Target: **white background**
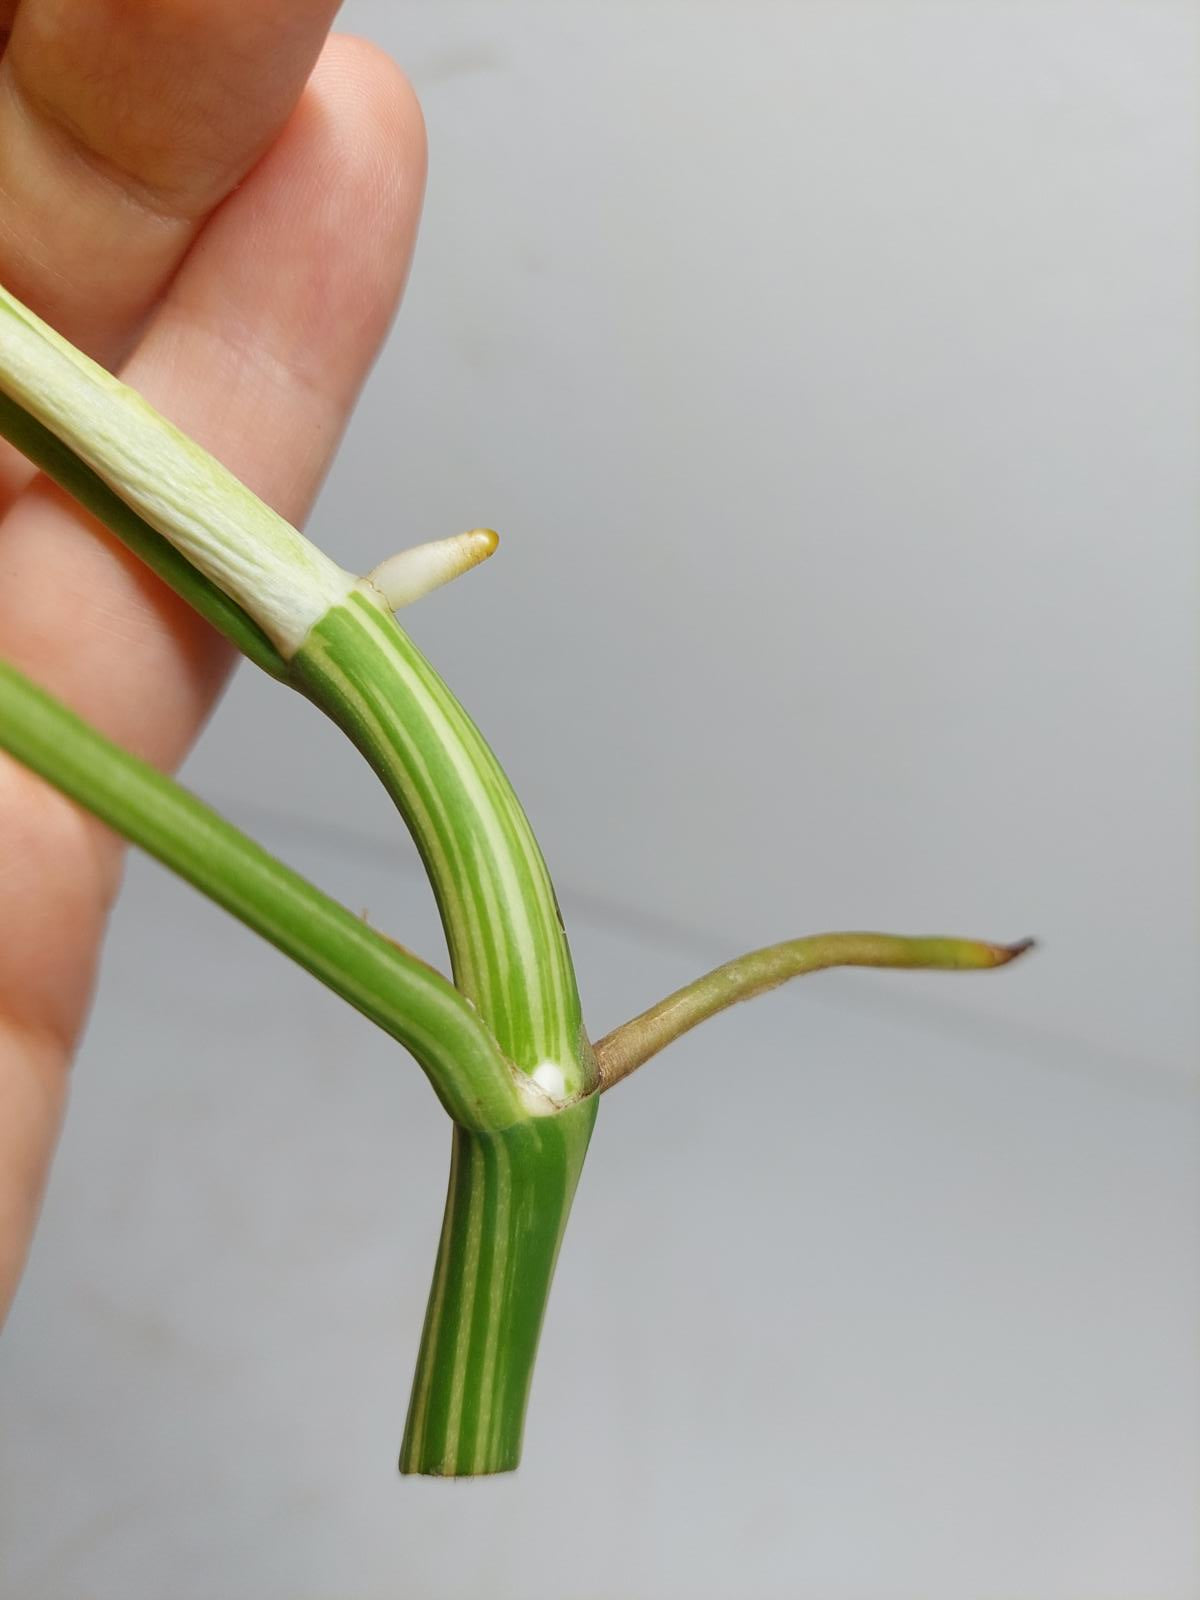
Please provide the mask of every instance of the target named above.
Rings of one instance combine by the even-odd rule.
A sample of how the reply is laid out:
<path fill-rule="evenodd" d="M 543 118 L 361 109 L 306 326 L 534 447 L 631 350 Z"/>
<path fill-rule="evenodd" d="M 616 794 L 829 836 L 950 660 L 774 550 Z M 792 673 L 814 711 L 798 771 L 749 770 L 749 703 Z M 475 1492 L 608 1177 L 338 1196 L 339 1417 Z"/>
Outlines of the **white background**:
<path fill-rule="evenodd" d="M 0 1350 L 0 1592 L 32 1600 L 109 1597 L 791 1597 L 815 1600 L 1195 1600 L 1200 1446 L 1197 1142 L 1197 255 L 1196 14 L 1192 5 L 918 0 L 784 4 L 358 0 L 341 15 L 407 65 L 430 122 L 430 196 L 410 295 L 311 528 L 341 561 L 364 568 L 398 545 L 487 522 L 504 540 L 491 565 L 410 613 L 411 627 L 491 738 L 529 808 L 560 888 L 595 1034 L 743 946 L 839 925 L 1043 939 L 1037 957 L 991 977 L 830 975 L 719 1020 L 605 1104 L 556 1286 L 520 1475 L 464 1488 L 400 1482 L 392 1471 L 436 1232 L 447 1137 L 424 1084 L 371 1031 L 154 870 L 133 871 L 31 1274 Z M 435 932 L 409 849 L 360 763 L 306 706 L 243 672 L 190 767 L 188 781 L 394 934 L 434 954 Z"/>

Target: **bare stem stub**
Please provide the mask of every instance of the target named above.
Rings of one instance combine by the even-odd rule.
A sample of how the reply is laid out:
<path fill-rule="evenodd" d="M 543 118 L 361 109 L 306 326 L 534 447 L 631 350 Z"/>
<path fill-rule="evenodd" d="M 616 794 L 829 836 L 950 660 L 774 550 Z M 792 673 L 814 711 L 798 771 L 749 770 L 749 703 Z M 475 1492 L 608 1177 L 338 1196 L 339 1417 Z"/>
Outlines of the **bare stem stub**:
<path fill-rule="evenodd" d="M 795 977 L 838 966 L 939 970 L 984 970 L 1006 965 L 1034 946 L 1030 938 L 1009 945 L 940 937 L 906 937 L 866 932 L 850 932 L 809 936 L 758 950 L 725 964 L 678 991 L 603 1038 L 594 1048 L 601 1092 L 623 1079 L 676 1039 L 706 1019 L 735 1004 L 763 993 Z"/>

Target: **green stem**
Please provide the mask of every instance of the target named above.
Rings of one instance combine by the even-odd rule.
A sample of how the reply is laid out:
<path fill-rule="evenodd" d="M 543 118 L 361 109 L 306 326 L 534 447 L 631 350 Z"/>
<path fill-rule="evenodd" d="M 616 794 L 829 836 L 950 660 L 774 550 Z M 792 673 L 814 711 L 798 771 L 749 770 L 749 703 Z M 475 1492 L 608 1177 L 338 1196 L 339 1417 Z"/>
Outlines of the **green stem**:
<path fill-rule="evenodd" d="M 116 746 L 8 664 L 0 660 L 0 747 L 148 852 L 276 946 L 408 1048 L 422 1066 L 451 1117 L 473 1128 L 504 1127 L 527 1115 L 511 1071 L 477 1014 L 448 982 L 419 959 L 403 951 L 279 861 L 171 779 Z"/>
<path fill-rule="evenodd" d="M 1032 939 L 1008 945 L 941 937 L 906 937 L 867 932 L 851 932 L 809 936 L 758 950 L 725 964 L 679 990 L 603 1038 L 594 1050 L 601 1091 L 611 1087 L 683 1034 L 728 1007 L 768 991 L 797 976 L 841 966 L 943 970 L 982 970 L 1005 965 L 1032 947 Z"/>
<path fill-rule="evenodd" d="M 445 1216 L 400 1459 L 400 1471 L 443 1476 L 471 1476 L 513 1470 L 519 1462 L 525 1413 L 545 1307 L 558 1252 L 595 1119 L 597 1100 L 594 1096 L 557 1115 L 537 1118 L 498 1133 L 477 1133 L 455 1128 Z"/>
<path fill-rule="evenodd" d="M 381 593 L 334 564 L 144 402 L 0 289 L 0 387 L 10 398 L 0 411 L 0 425 L 256 661 L 301 689 L 347 731 L 383 779 L 415 836 L 438 898 L 458 990 L 436 995 L 450 1013 L 438 1039 L 420 1041 L 437 1059 L 436 1085 L 456 1122 L 459 1157 L 404 1459 L 411 1471 L 492 1470 L 515 1465 L 533 1357 L 554 1260 L 595 1112 L 595 1068 L 583 1027 L 574 972 L 549 875 L 525 815 L 496 759 L 456 699 L 391 618 Z M 194 881 L 225 905 L 237 897 L 228 861 L 205 878 L 202 859 L 190 862 Z M 103 815 L 102 785 L 85 757 L 70 792 Z M 375 972 L 349 997 L 371 1014 L 386 1008 L 370 988 L 384 979 Z M 462 1228 L 482 1211 L 496 1231 L 485 1238 Z M 49 760 L 40 769 L 58 783 L 62 774 Z M 276 939 L 303 961 L 303 945 Z M 495 1138 L 472 1142 L 472 1134 L 499 1128 Z M 156 850 L 152 827 L 139 840 Z M 165 554 L 159 536 L 180 554 Z"/>
<path fill-rule="evenodd" d="M 75 348 L 0 287 L 0 389 L 9 397 L 0 413 L 0 429 L 35 453 L 185 596 L 277 676 L 280 669 L 349 733 L 380 774 L 413 833 L 434 885 L 459 989 L 475 1003 L 508 1059 L 563 1103 L 591 1091 L 596 1080 L 581 1020 L 577 986 L 549 875 L 526 818 L 498 762 L 461 706 L 396 624 L 375 587 L 346 573 L 131 390 Z"/>
<path fill-rule="evenodd" d="M 417 842 L 441 912 L 456 984 L 478 1007 L 507 1058 L 563 1102 L 589 1093 L 596 1086 L 568 944 L 545 862 L 506 775 L 480 733 L 446 685 L 394 620 L 359 593 L 334 608 L 315 626 L 291 662 L 297 685 L 344 729 L 379 774 Z"/>
<path fill-rule="evenodd" d="M 867 934 L 827 935 L 760 950 L 718 969 L 608 1036 L 593 1055 L 584 1033 L 573 967 L 549 876 L 527 820 L 498 762 L 448 688 L 394 622 L 380 590 L 340 568 L 169 423 L 0 288 L 0 429 L 265 670 L 301 688 L 347 732 L 379 773 L 411 829 L 433 884 L 449 945 L 457 989 L 367 928 L 160 774 L 113 747 L 9 668 L 0 667 L 0 744 L 262 933 L 408 1046 L 423 1065 L 456 1125 L 446 1216 L 401 1459 L 402 1470 L 442 1474 L 493 1472 L 515 1467 L 546 1296 L 596 1113 L 597 1095 L 705 1017 L 805 972 L 836 965 L 974 968 L 1001 965 L 1027 947 Z M 383 564 L 397 579 L 397 593 L 407 593 L 403 562 Z"/>

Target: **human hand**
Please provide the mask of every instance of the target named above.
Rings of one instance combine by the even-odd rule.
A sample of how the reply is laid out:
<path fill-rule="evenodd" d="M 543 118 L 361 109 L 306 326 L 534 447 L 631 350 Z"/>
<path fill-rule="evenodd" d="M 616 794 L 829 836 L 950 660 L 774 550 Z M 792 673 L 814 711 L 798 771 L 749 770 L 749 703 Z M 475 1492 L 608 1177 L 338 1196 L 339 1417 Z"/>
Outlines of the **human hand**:
<path fill-rule="evenodd" d="M 68 338 L 121 375 L 293 523 L 309 508 L 402 288 L 414 239 L 424 180 L 424 135 L 419 109 L 399 71 L 370 45 L 327 35 L 337 0 L 0 0 L 0 281 Z M 231 664 L 229 647 L 65 495 L 0 445 L 0 652 L 118 742 L 167 770 L 183 759 Z M 0 754 L 0 1318 L 13 1295 L 33 1229 L 122 858 L 117 838 L 8 758 Z"/>

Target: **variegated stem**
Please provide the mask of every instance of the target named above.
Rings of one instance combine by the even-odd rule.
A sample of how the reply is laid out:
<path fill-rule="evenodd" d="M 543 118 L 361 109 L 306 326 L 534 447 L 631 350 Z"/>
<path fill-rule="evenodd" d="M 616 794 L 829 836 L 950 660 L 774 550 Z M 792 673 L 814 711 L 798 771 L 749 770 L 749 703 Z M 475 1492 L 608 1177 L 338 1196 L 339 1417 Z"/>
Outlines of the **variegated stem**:
<path fill-rule="evenodd" d="M 7 663 L 0 660 L 0 747 L 185 879 L 284 952 L 407 1047 L 422 1066 L 448 1113 L 459 1122 L 474 1129 L 502 1128 L 524 1113 L 517 1080 L 476 1013 L 440 974 L 381 935 L 270 854 L 170 778 L 115 745 Z"/>
<path fill-rule="evenodd" d="M 263 667 L 299 687 L 347 731 L 379 773 L 409 824 L 432 881 L 448 940 L 457 988 L 476 1010 L 512 1069 L 513 1104 L 479 1109 L 447 1102 L 456 1123 L 456 1161 L 404 1457 L 406 1471 L 496 1471 L 516 1464 L 533 1359 L 556 1254 L 596 1112 L 596 1070 L 583 1029 L 573 969 L 549 875 L 523 812 L 491 751 L 443 682 L 396 625 L 378 588 L 338 568 L 191 441 L 0 288 L 0 430 L 9 435 Z M 83 804 L 94 804 L 86 760 L 74 791 Z M 220 884 L 202 885 L 220 899 Z"/>
<path fill-rule="evenodd" d="M 597 1100 L 594 1096 L 555 1115 L 537 1118 L 496 1133 L 475 1133 L 456 1126 L 444 1223 L 400 1458 L 401 1472 L 449 1476 L 469 1476 L 513 1470 L 520 1460 L 525 1413 L 546 1301 L 559 1249 L 595 1119 Z"/>
<path fill-rule="evenodd" d="M 595 1086 L 566 939 L 545 863 L 506 776 L 470 718 L 395 621 L 357 593 L 329 612 L 313 629 L 291 664 L 298 685 L 347 732 L 381 777 L 412 830 L 436 894 L 450 950 L 455 984 L 477 1005 L 509 1060 L 559 1103 L 575 1099 Z"/>
<path fill-rule="evenodd" d="M 599 1102 L 594 1095 L 555 1114 L 542 1094 L 528 1095 L 473 1008 L 441 976 L 376 932 L 273 857 L 172 780 L 118 748 L 8 664 L 0 660 L 0 746 L 263 935 L 408 1047 L 422 1066 L 455 1124 L 450 1187 L 401 1459 L 403 1472 L 461 1475 L 507 1471 L 517 1466 L 538 1340 L 558 1252 Z"/>
<path fill-rule="evenodd" d="M 488 746 L 445 685 L 398 627 L 377 588 L 340 568 L 144 401 L 0 288 L 0 389 L 10 397 L 9 418 L 26 416 L 61 440 L 95 478 L 136 514 L 134 526 L 115 525 L 119 538 L 148 524 L 185 558 L 163 574 L 194 601 L 193 567 L 233 604 L 230 614 L 213 618 L 243 645 L 242 615 L 252 620 L 289 667 L 287 676 L 348 732 L 377 770 L 406 818 L 434 884 L 458 987 L 474 1002 L 510 1061 L 556 1103 L 566 1103 L 595 1089 L 595 1074 L 582 1028 L 575 978 L 549 875 L 520 805 Z"/>
<path fill-rule="evenodd" d="M 594 1052 L 601 1091 L 611 1088 L 684 1033 L 728 1007 L 769 991 L 795 977 L 839 966 L 941 970 L 983 970 L 1004 966 L 1034 946 L 1030 939 L 1007 945 L 944 937 L 908 937 L 869 932 L 848 932 L 809 936 L 757 950 L 725 964 L 679 990 L 597 1042 Z"/>

